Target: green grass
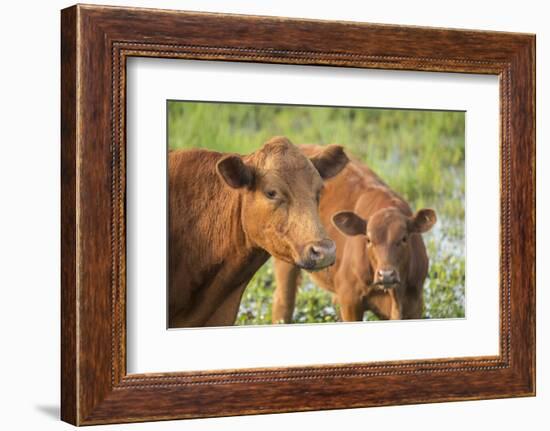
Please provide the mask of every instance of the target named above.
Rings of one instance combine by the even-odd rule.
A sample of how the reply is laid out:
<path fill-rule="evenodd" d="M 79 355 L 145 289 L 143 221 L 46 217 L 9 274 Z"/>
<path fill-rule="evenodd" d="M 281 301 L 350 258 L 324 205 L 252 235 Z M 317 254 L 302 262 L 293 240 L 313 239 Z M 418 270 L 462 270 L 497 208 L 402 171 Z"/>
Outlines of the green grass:
<path fill-rule="evenodd" d="M 254 151 L 273 135 L 284 135 L 296 144 L 306 143 L 325 144 L 337 143 L 343 145 L 347 151 L 366 163 L 410 203 L 414 210 L 427 206 L 437 211 L 438 222 L 432 231 L 424 235 L 430 259 L 429 276 L 425 283 L 425 317 L 434 318 L 464 317 L 465 272 L 464 211 L 465 194 L 464 149 L 465 116 L 463 112 L 456 112 L 347 108 L 303 107 L 291 106 L 183 102 L 169 101 L 168 106 L 168 136 L 170 149 L 199 147 L 226 152 L 249 153 Z M 272 264 L 269 260 L 256 274 L 245 291 L 238 318 L 237 324 L 263 324 L 271 322 L 271 297 L 274 285 Z M 337 321 L 338 315 L 330 294 L 313 285 L 305 275 L 297 297 L 294 321 L 304 323 Z M 366 313 L 365 320 L 376 319 L 371 313 Z"/>

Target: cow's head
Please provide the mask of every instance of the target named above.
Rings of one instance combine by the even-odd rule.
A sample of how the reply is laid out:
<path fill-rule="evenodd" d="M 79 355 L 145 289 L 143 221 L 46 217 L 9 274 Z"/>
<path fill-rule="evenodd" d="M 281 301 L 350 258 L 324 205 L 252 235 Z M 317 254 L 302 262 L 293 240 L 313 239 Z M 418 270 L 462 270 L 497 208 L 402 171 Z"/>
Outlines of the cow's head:
<path fill-rule="evenodd" d="M 327 235 L 320 221 L 318 210 L 320 196 L 323 188 L 323 181 L 339 173 L 349 161 L 341 146 L 329 145 L 320 153 L 311 158 L 307 157 L 285 137 L 274 137 L 263 145 L 261 149 L 248 156 L 229 155 L 222 158 L 217 164 L 217 172 L 227 185 L 242 194 L 241 222 L 246 236 L 253 246 L 262 248 L 275 257 L 308 270 L 319 270 L 333 264 L 335 259 L 335 244 Z"/>
<path fill-rule="evenodd" d="M 422 209 L 410 217 L 405 215 L 399 210 L 395 208 L 386 208 L 376 211 L 367 221 L 353 212 L 342 211 L 332 217 L 333 224 L 343 233 L 350 236 L 365 235 L 365 245 L 372 275 L 372 284 L 385 288 L 399 285 L 407 274 L 411 253 L 413 252 L 410 241 L 410 235 L 419 234 L 429 231 L 436 222 L 436 212 L 431 209 Z"/>

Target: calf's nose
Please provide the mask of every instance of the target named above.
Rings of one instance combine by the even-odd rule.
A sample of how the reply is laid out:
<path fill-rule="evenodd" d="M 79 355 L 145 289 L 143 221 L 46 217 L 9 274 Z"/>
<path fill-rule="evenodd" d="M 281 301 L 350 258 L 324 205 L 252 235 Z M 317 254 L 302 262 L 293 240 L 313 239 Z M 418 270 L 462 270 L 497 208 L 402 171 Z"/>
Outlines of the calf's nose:
<path fill-rule="evenodd" d="M 336 247 L 333 241 L 329 239 L 325 239 L 323 240 L 310 243 L 304 247 L 303 256 L 303 267 L 306 269 L 322 269 L 333 264 L 335 260 L 335 255 Z"/>
<path fill-rule="evenodd" d="M 377 275 L 380 283 L 385 284 L 397 283 L 399 282 L 399 278 L 397 273 L 395 269 L 382 269 L 377 271 Z"/>

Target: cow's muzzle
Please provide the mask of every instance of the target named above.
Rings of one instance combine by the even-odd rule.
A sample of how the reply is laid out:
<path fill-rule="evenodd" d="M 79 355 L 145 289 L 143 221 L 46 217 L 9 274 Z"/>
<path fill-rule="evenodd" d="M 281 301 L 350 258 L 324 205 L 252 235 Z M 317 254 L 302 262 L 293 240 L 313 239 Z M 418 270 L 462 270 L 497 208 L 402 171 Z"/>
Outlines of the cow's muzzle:
<path fill-rule="evenodd" d="M 297 265 L 301 268 L 310 271 L 315 271 L 323 269 L 334 264 L 336 256 L 336 247 L 334 242 L 329 239 L 323 239 L 323 240 L 310 243 L 305 246 L 301 254 L 301 258 Z"/>

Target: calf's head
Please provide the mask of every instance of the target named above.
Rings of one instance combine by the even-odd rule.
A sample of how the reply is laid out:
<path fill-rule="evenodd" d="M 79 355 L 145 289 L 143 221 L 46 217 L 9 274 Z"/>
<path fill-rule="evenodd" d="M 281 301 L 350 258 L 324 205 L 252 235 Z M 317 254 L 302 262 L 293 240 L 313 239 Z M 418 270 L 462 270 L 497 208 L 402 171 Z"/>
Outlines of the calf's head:
<path fill-rule="evenodd" d="M 347 163 L 348 159 L 341 146 L 331 145 L 315 156 L 308 158 L 285 137 L 274 137 L 263 145 L 261 149 L 248 156 L 229 155 L 222 158 L 216 165 L 218 174 L 227 185 L 241 194 L 241 224 L 246 235 L 252 246 L 262 248 L 275 257 L 308 270 L 319 270 L 333 264 L 335 259 L 335 244 L 327 235 L 320 221 L 318 210 L 320 196 L 323 188 L 323 181 L 339 173 Z"/>
<path fill-rule="evenodd" d="M 361 235 L 365 236 L 366 253 L 372 278 L 371 283 L 384 288 L 395 286 L 400 284 L 406 276 L 409 266 L 411 255 L 414 251 L 411 246 L 410 235 L 419 234 L 429 231 L 436 222 L 436 212 L 431 209 L 421 209 L 411 217 L 405 215 L 396 208 L 385 208 L 376 212 L 367 220 L 352 212 L 339 212 L 332 217 L 333 224 L 343 233 L 350 236 Z"/>

